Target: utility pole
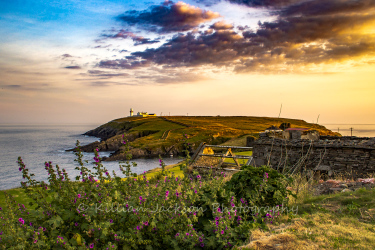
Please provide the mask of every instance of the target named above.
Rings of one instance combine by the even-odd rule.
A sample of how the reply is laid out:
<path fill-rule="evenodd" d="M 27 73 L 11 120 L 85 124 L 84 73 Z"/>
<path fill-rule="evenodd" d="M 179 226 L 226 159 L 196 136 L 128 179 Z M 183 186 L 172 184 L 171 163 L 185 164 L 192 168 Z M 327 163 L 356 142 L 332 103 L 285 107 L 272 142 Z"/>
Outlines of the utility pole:
<path fill-rule="evenodd" d="M 351 132 L 351 136 L 352 136 L 353 128 L 352 127 L 350 128 Z"/>
<path fill-rule="evenodd" d="M 339 127 L 338 129 L 338 134 L 339 132 Z"/>

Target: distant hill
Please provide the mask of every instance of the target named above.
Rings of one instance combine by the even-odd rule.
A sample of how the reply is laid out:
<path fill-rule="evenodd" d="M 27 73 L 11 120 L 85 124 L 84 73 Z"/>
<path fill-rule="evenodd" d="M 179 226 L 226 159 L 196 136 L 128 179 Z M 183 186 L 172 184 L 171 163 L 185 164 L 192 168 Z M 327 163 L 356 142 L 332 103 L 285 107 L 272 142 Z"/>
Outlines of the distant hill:
<path fill-rule="evenodd" d="M 93 130 L 86 132 L 85 135 L 94 136 L 101 138 L 102 142 L 96 142 L 82 147 L 83 151 L 91 152 L 97 147 L 102 151 L 116 151 L 107 160 L 123 160 L 125 159 L 122 135 L 125 134 L 130 143 L 131 151 L 133 158 L 146 157 L 154 157 L 159 155 L 172 154 L 181 154 L 185 146 L 188 146 L 192 152 L 202 141 L 211 144 L 226 144 L 242 146 L 245 142 L 247 136 L 258 137 L 259 133 L 271 126 L 279 126 L 283 123 L 290 123 L 291 127 L 300 128 L 309 128 L 317 130 L 322 135 L 339 135 L 320 125 L 308 123 L 302 120 L 281 118 L 238 116 L 165 116 L 163 117 L 130 117 L 117 119 L 109 122 Z"/>

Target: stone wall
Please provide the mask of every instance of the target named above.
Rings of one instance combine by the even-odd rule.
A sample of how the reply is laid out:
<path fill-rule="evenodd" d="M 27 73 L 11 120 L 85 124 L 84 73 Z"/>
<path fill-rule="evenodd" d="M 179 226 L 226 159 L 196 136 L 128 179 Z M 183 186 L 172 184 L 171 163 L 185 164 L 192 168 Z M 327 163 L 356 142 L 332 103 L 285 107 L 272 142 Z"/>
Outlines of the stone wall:
<path fill-rule="evenodd" d="M 313 141 L 310 140 L 296 139 L 289 140 L 266 137 L 261 137 L 256 141 L 248 140 L 247 146 L 253 147 L 253 160 L 252 165 L 258 166 L 263 165 L 269 165 L 276 169 L 288 168 L 292 171 L 314 170 L 321 171 L 330 175 L 338 174 L 355 177 L 362 177 L 375 172 L 375 138 L 341 137 L 325 137 L 321 136 L 319 140 Z"/>

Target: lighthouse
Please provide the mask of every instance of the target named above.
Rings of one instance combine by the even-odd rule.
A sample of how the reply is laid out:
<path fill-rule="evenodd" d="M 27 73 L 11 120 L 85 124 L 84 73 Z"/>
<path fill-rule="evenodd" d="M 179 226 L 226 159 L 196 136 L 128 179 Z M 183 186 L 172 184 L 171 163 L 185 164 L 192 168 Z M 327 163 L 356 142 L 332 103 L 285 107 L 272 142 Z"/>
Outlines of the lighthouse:
<path fill-rule="evenodd" d="M 134 116 L 133 115 L 133 109 L 131 107 L 130 112 L 130 117 Z"/>

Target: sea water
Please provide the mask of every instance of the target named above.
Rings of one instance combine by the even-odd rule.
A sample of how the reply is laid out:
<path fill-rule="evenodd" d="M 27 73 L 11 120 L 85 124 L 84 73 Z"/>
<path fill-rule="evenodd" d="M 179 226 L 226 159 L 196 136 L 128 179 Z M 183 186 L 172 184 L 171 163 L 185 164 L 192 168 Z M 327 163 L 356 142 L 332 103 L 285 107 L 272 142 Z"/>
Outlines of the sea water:
<path fill-rule="evenodd" d="M 367 137 L 375 137 L 375 124 L 321 124 L 323 125 L 328 129 L 329 129 L 334 132 L 339 132 L 342 136 L 346 136 Z"/>
<path fill-rule="evenodd" d="M 65 151 L 74 148 L 77 140 L 83 145 L 100 140 L 98 138 L 81 135 L 89 130 L 96 128 L 98 125 L 0 125 L 0 190 L 14 188 L 20 186 L 20 182 L 23 181 L 22 174 L 18 169 L 17 159 L 20 155 L 30 173 L 35 173 L 34 178 L 38 181 L 47 181 L 48 176 L 44 166 L 45 161 L 51 161 L 53 165 L 59 165 L 60 168 L 65 168 L 71 180 L 80 173 L 74 168 L 79 165 L 73 160 L 76 159 L 74 152 Z M 132 172 L 140 174 L 145 171 L 159 167 L 159 159 L 136 159 L 131 161 L 137 163 L 137 167 L 132 168 Z M 108 169 L 111 174 L 114 169 L 118 176 L 123 176 L 119 169 L 119 162 L 103 162 L 103 165 Z M 83 153 L 84 159 L 89 161 L 88 168 L 92 169 L 94 153 Z M 178 163 L 181 159 L 177 157 L 168 157 L 163 159 L 166 165 Z M 110 152 L 99 152 L 100 157 L 109 156 Z"/>

